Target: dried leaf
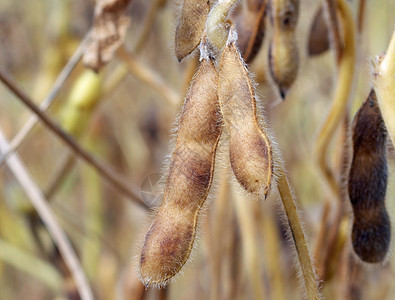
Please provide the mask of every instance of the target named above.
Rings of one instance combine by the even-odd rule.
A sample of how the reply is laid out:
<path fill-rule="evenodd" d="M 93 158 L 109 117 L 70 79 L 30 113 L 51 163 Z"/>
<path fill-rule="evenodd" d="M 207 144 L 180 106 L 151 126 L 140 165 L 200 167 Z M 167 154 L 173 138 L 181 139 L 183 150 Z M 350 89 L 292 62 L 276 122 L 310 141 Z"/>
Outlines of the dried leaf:
<path fill-rule="evenodd" d="M 97 0 L 94 15 L 94 22 L 91 36 L 91 40 L 88 45 L 83 60 L 85 65 L 93 70 L 98 71 L 113 58 L 114 53 L 124 41 L 130 21 L 128 16 L 126 16 L 125 11 L 132 0 Z"/>

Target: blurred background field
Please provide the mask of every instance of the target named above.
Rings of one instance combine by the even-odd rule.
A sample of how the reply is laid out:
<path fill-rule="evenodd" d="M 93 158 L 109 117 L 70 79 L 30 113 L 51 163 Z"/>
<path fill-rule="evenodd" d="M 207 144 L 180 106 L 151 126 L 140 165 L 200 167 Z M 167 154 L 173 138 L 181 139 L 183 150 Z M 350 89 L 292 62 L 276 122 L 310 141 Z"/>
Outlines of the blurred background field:
<path fill-rule="evenodd" d="M 191 260 L 166 290 L 145 289 L 137 278 L 136 264 L 141 242 L 153 214 L 134 202 L 105 180 L 90 166 L 73 155 L 65 144 L 39 122 L 32 132 L 26 137 L 18 152 L 30 173 L 49 201 L 59 223 L 71 240 L 97 299 L 258 299 L 259 295 L 269 299 L 302 299 L 303 295 L 293 265 L 293 251 L 286 240 L 283 218 L 279 212 L 279 199 L 275 192 L 265 201 L 257 202 L 244 197 L 227 171 L 226 141 L 221 142 L 214 183 L 199 223 L 199 232 Z M 132 20 L 124 44 L 137 68 L 132 66 L 123 57 L 117 56 L 98 74 L 86 69 L 80 61 L 63 86 L 48 114 L 93 155 L 117 171 L 134 187 L 148 206 L 157 207 L 160 203 L 158 182 L 164 170 L 176 117 L 197 64 L 197 57 L 190 57 L 178 64 L 174 54 L 174 30 L 180 5 L 177 1 L 155 0 L 149 1 L 133 0 L 127 11 Z M 298 77 L 285 101 L 281 102 L 268 77 L 267 54 L 271 31 L 268 19 L 263 46 L 250 68 L 258 85 L 257 92 L 283 157 L 289 177 L 300 205 L 311 252 L 319 266 L 326 255 L 326 245 L 316 246 L 323 226 L 330 227 L 337 205 L 318 179 L 317 167 L 312 159 L 314 146 L 318 132 L 332 99 L 336 67 L 333 52 L 328 52 L 316 57 L 307 57 L 307 44 L 311 23 L 321 1 L 302 1 L 297 32 L 300 60 Z M 87 33 L 92 23 L 94 1 L 40 0 L 19 1 L 1 0 L 0 5 L 0 69 L 12 77 L 15 83 L 38 104 L 48 95 L 55 80 Z M 78 293 L 68 270 L 22 189 L 5 163 L 0 168 L 0 299 L 78 299 Z M 395 275 L 392 255 L 380 266 L 367 266 L 356 263 L 350 245 L 351 208 L 347 203 L 346 207 L 349 218 L 344 218 L 336 245 L 328 260 L 323 281 L 323 295 L 328 299 L 395 299 Z M 351 119 L 371 89 L 371 60 L 386 49 L 395 25 L 395 0 L 366 1 L 366 14 L 362 34 L 358 36 L 356 77 L 350 114 Z M 32 114 L 4 85 L 0 83 L 0 130 L 9 141 L 16 135 Z M 395 178 L 392 173 L 394 163 L 392 154 L 386 202 L 390 215 L 395 216 Z M 156 89 L 141 76 L 148 69 L 163 89 Z M 354 0 L 349 2 L 356 19 L 359 1 Z M 85 97 L 89 103 L 78 107 L 79 97 Z M 322 218 L 326 204 L 328 214 L 326 224 Z"/>

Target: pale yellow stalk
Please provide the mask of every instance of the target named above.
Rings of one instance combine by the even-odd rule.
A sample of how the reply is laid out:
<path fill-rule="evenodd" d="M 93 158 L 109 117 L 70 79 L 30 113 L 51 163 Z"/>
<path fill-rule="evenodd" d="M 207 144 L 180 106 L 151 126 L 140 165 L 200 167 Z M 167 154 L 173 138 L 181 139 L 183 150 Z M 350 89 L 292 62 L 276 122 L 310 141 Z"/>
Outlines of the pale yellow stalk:
<path fill-rule="evenodd" d="M 395 145 L 395 29 L 394 31 L 385 56 L 377 66 L 374 75 L 374 85 L 380 108 L 387 130 L 393 144 Z"/>

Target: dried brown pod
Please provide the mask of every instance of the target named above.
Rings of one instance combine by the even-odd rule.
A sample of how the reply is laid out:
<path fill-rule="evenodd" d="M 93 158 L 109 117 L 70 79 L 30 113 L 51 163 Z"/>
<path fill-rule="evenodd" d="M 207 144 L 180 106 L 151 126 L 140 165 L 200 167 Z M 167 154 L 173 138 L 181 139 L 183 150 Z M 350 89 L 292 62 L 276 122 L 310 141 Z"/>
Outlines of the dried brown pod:
<path fill-rule="evenodd" d="M 258 123 L 256 103 L 254 88 L 251 83 L 248 72 L 245 67 L 243 60 L 235 44 L 234 31 L 230 30 L 230 39 L 225 47 L 221 57 L 219 73 L 219 90 L 218 90 L 220 106 L 224 121 L 229 132 L 229 149 L 231 165 L 236 178 L 246 191 L 255 194 L 266 197 L 270 189 L 273 175 L 273 166 L 272 147 L 266 132 Z"/>
<path fill-rule="evenodd" d="M 273 36 L 269 50 L 269 68 L 272 78 L 279 90 L 280 96 L 284 99 L 290 87 L 296 78 L 299 62 L 299 58 L 295 35 L 295 31 L 297 23 L 299 8 L 299 0 L 288 0 L 282 1 L 276 0 L 272 0 L 271 4 L 271 18 L 273 26 Z"/>
<path fill-rule="evenodd" d="M 388 173 L 386 155 L 386 150 L 387 132 L 378 105 L 375 92 L 372 90 L 354 118 L 353 132 L 352 136 L 353 144 L 353 155 L 348 182 L 348 191 L 354 214 L 354 221 L 352 231 L 352 242 L 355 253 L 365 262 L 374 263 L 383 261 L 389 249 L 391 233 L 391 229 L 389 217 L 385 207 L 385 198 L 387 185 Z"/>
<path fill-rule="evenodd" d="M 324 10 L 322 4 L 318 9 L 314 17 L 314 19 L 310 29 L 308 51 L 309 56 L 313 56 L 321 54 L 327 51 L 330 47 L 329 33 L 327 23 L 325 19 Z"/>
<path fill-rule="evenodd" d="M 239 37 L 237 41 L 237 46 L 239 50 L 242 54 L 242 56 L 246 63 L 250 63 L 255 57 L 259 51 L 264 38 L 265 28 L 265 21 L 266 1 L 248 1 L 246 5 L 243 5 L 241 11 L 234 17 L 235 24 Z"/>
<path fill-rule="evenodd" d="M 210 1 L 206 0 L 184 0 L 181 15 L 177 24 L 175 38 L 175 50 L 176 56 L 179 62 L 185 57 L 191 53 L 199 44 L 205 28 L 207 16 L 210 10 Z"/>
<path fill-rule="evenodd" d="M 199 212 L 207 196 L 212 181 L 217 144 L 221 133 L 220 115 L 217 92 L 218 74 L 211 59 L 203 59 L 203 60 L 189 91 L 180 116 L 175 149 L 172 157 L 163 198 L 163 203 L 145 237 L 140 260 L 140 274 L 145 285 L 165 285 L 169 279 L 178 273 L 188 259 L 194 242 Z"/>
<path fill-rule="evenodd" d="M 95 71 L 99 71 L 101 67 L 108 63 L 113 57 L 116 50 L 123 44 L 130 21 L 128 16 L 126 16 L 125 11 L 132 0 L 97 0 L 94 15 L 94 22 L 90 38 L 91 39 L 86 49 L 83 60 L 84 64 Z"/>

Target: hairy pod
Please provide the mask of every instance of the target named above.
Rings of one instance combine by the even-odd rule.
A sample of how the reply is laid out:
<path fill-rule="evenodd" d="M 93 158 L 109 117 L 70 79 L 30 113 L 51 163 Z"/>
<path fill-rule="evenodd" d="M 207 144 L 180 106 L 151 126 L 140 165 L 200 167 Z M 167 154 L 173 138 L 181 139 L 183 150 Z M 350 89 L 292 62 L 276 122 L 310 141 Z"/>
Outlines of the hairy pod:
<path fill-rule="evenodd" d="M 219 98 L 220 106 L 224 121 L 229 132 L 229 150 L 231 166 L 236 178 L 246 191 L 259 195 L 267 196 L 270 188 L 273 175 L 273 170 L 272 147 L 266 133 L 258 124 L 255 95 L 249 76 L 239 52 L 235 45 L 235 41 L 232 41 L 225 46 L 221 59 L 219 74 Z"/>
<path fill-rule="evenodd" d="M 163 286 L 171 278 L 178 273 L 189 257 L 195 236 L 198 214 L 206 198 L 212 182 L 216 149 L 221 132 L 220 118 L 217 91 L 218 75 L 212 61 L 203 59 L 185 102 L 180 116 L 175 149 L 172 157 L 163 197 L 163 203 L 145 237 L 140 260 L 140 272 L 142 280 L 146 285 L 154 284 Z"/>
<path fill-rule="evenodd" d="M 250 63 L 255 57 L 259 51 L 264 37 L 265 27 L 265 19 L 266 1 L 248 1 L 247 5 L 243 5 L 241 12 L 235 17 L 235 23 L 239 38 L 237 41 L 237 46 L 242 55 L 242 56 L 246 63 Z"/>
<path fill-rule="evenodd" d="M 354 214 L 354 221 L 352 231 L 352 242 L 355 253 L 365 262 L 375 263 L 380 262 L 384 259 L 389 249 L 391 233 L 391 229 L 389 217 L 385 207 L 385 199 L 387 184 L 388 173 L 386 155 L 386 146 L 387 134 L 384 123 L 378 105 L 374 90 L 372 90 L 354 118 L 353 132 L 352 136 L 353 144 L 353 155 L 348 182 L 348 191 Z"/>
<path fill-rule="evenodd" d="M 325 52 L 330 48 L 329 33 L 327 23 L 325 19 L 324 10 L 322 4 L 318 9 L 314 17 L 314 19 L 310 29 L 308 51 L 309 56 L 313 56 L 321 54 Z"/>
<path fill-rule="evenodd" d="M 295 36 L 295 32 L 297 23 L 299 7 L 299 0 L 287 0 L 283 1 L 277 0 L 272 0 L 271 15 L 271 19 L 273 26 L 273 36 L 269 50 L 269 68 L 272 78 L 279 90 L 280 95 L 284 99 L 290 87 L 296 78 L 299 62 L 298 64 L 299 56 Z"/>
<path fill-rule="evenodd" d="M 210 0 L 184 0 L 181 15 L 176 28 L 175 43 L 175 51 L 178 61 L 180 61 L 185 57 L 191 53 L 199 44 L 205 28 L 207 16 L 210 10 Z"/>

